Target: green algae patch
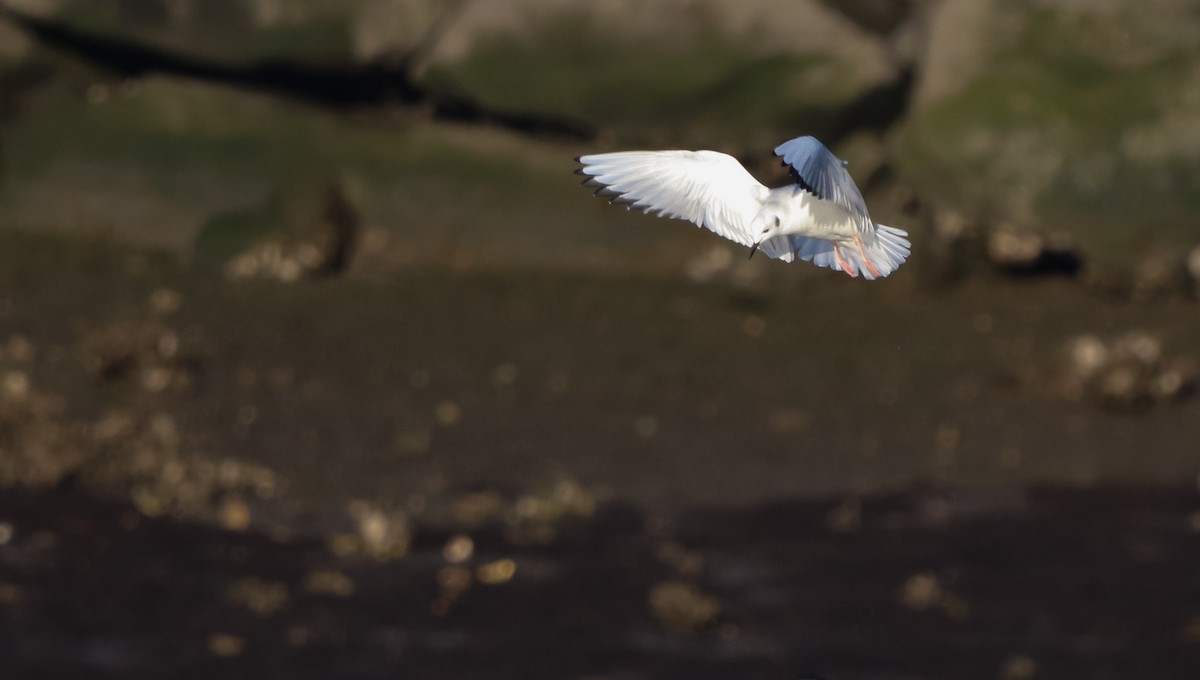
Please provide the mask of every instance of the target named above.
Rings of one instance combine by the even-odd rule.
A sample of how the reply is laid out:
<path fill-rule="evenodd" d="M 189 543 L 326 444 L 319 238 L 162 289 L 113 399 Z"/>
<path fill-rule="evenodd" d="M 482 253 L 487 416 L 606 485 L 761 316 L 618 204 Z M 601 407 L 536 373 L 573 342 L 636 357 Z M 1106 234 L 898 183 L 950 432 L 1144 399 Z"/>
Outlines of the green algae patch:
<path fill-rule="evenodd" d="M 124 85 L 95 85 L 83 92 L 54 87 L 31 97 L 25 113 L 7 125 L 0 193 L 0 220 L 7 227 L 38 231 L 109 235 L 118 240 L 189 253 L 198 248 L 224 254 L 280 227 L 276 198 L 304 177 L 332 178 L 349 186 L 364 227 L 397 252 L 388 265 L 446 256 L 524 261 L 583 262 L 628 242 L 679 234 L 685 230 L 647 229 L 579 189 L 573 157 L 589 150 L 557 142 L 532 140 L 491 127 L 439 124 L 416 114 L 345 114 L 245 91 L 170 78 L 147 78 Z"/>
<path fill-rule="evenodd" d="M 830 111 L 857 96 L 868 85 L 852 66 L 828 55 L 774 54 L 752 48 L 753 41 L 723 34 L 715 28 L 702 28 L 658 41 L 642 34 L 615 35 L 587 17 L 567 14 L 531 27 L 526 34 L 500 34 L 480 38 L 473 50 L 459 60 L 432 66 L 427 78 L 437 86 L 467 92 L 497 110 L 533 111 L 583 120 L 630 143 L 651 143 L 669 140 L 745 145 L 793 135 L 797 129 L 817 133 L 829 128 Z"/>
<path fill-rule="evenodd" d="M 127 41 L 197 58 L 227 64 L 275 60 L 320 61 L 345 60 L 353 53 L 353 27 L 356 16 L 366 4 L 365 0 L 292 0 L 286 3 L 253 3 L 242 0 L 207 0 L 201 3 L 162 2 L 121 2 L 117 0 L 67 0 L 56 4 L 48 11 L 52 20 L 68 28 L 119 41 Z"/>
<path fill-rule="evenodd" d="M 1095 262 L 1115 264 L 1143 253 L 1147 238 L 1172 249 L 1195 245 L 1194 214 L 1200 207 L 1200 117 L 1200 69 L 1195 68 L 1194 50 L 1178 49 L 1135 55 L 1102 49 L 1112 26 L 1094 16 L 1076 17 L 1060 11 L 1033 11 L 1022 32 L 959 90 L 920 108 L 903 124 L 897 145 L 897 162 L 903 173 L 935 203 L 969 214 L 1069 233 Z"/>

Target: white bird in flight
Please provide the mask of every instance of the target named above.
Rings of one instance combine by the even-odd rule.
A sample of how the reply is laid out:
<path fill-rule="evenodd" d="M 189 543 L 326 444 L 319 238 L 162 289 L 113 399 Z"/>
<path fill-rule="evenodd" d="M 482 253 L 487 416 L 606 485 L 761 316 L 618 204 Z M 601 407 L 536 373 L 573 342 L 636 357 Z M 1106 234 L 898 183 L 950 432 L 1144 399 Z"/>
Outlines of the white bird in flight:
<path fill-rule="evenodd" d="M 814 137 L 804 136 L 782 143 L 773 150 L 789 168 L 796 183 L 771 190 L 759 182 L 731 155 L 708 150 L 632 151 L 585 155 L 576 159 L 582 166 L 577 172 L 588 177 L 584 185 L 600 187 L 596 193 L 616 203 L 657 215 L 688 220 L 728 239 L 775 258 L 790 262 L 797 258 L 871 280 L 889 275 L 909 257 L 911 244 L 906 231 L 872 222 L 862 195 L 842 162 Z"/>

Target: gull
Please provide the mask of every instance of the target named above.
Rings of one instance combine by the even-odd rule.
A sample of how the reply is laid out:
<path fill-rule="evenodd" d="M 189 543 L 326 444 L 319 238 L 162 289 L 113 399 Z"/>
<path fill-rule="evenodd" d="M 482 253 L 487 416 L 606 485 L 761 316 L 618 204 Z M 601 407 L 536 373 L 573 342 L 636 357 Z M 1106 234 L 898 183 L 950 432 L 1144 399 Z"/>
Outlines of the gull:
<path fill-rule="evenodd" d="M 814 137 L 802 136 L 780 144 L 773 151 L 789 169 L 795 183 L 770 190 L 757 180 L 731 155 L 708 150 L 626 151 L 578 156 L 585 186 L 599 187 L 596 193 L 628 208 L 637 208 L 654 215 L 688 220 L 732 241 L 751 248 L 750 257 L 757 251 L 789 263 L 797 259 L 870 280 L 885 277 L 897 269 L 909 255 L 911 246 L 906 231 L 873 222 L 861 194 L 842 161 Z"/>

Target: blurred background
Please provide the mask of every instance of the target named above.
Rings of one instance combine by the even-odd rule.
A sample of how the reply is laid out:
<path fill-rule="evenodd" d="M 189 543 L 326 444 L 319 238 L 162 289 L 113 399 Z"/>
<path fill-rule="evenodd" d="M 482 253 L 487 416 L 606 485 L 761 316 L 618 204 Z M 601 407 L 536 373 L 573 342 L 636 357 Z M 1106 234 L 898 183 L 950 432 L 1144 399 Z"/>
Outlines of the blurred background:
<path fill-rule="evenodd" d="M 517 0 L 0 0 L 0 654 L 9 677 L 442 678 L 1200 678 L 1200 314 L 1200 6 L 1184 0 L 745 0 L 571 1 Z M 611 207 L 577 185 L 575 155 L 631 148 L 711 148 L 735 155 L 768 186 L 789 181 L 770 149 L 799 134 L 816 135 L 847 161 L 877 221 L 909 230 L 914 256 L 894 276 L 874 282 L 757 257 L 697 228 Z"/>

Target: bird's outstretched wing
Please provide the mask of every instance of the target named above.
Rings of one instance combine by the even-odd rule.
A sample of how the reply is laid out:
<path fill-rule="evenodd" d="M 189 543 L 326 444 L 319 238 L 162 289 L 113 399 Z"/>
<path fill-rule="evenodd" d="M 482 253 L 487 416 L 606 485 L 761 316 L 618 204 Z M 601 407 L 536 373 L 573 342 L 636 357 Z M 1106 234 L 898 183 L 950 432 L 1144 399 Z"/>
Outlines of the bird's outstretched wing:
<path fill-rule="evenodd" d="M 845 162 L 835 156 L 818 140 L 810 136 L 803 136 L 784 142 L 775 148 L 774 154 L 782 158 L 784 165 L 789 167 L 793 178 L 801 187 L 820 198 L 836 204 L 849 212 L 860 230 L 865 233 L 873 233 L 874 227 L 862 195 L 845 166 Z"/>
<path fill-rule="evenodd" d="M 770 191 L 758 181 L 733 157 L 720 152 L 671 150 L 667 151 L 631 151 L 580 156 L 577 160 L 582 166 L 578 173 L 588 177 L 584 184 L 598 187 L 597 195 L 609 197 L 614 202 L 657 215 L 689 220 L 735 242 L 749 246 L 754 242 L 750 226 Z"/>

